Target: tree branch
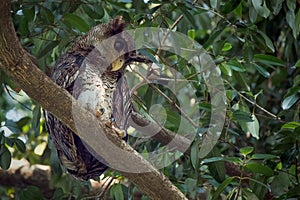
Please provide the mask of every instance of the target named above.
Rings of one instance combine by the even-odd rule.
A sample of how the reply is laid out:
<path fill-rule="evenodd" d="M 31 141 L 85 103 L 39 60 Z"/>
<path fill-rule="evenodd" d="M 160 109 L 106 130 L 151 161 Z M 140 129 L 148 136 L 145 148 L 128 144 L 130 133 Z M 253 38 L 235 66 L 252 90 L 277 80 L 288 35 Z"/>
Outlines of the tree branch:
<path fill-rule="evenodd" d="M 42 107 L 52 113 L 68 126 L 72 130 L 80 136 L 98 155 L 101 151 L 101 157 L 109 158 L 109 163 L 118 164 L 125 168 L 133 168 L 132 164 L 136 168 L 136 172 L 118 170 L 126 177 L 135 184 L 146 194 L 153 199 L 163 199 L 167 197 L 170 199 L 186 199 L 186 197 L 161 173 L 140 156 L 136 151 L 123 141 L 121 141 L 112 131 L 101 123 L 96 124 L 92 124 L 98 120 L 92 114 L 83 108 L 72 97 L 68 92 L 58 86 L 37 67 L 32 58 L 22 47 L 16 35 L 11 17 L 10 8 L 10 0 L 1 0 L 0 5 L 1 9 L 0 16 L 0 66 L 12 80 L 17 82 L 22 89 L 34 100 L 39 103 Z M 120 159 L 120 156 L 112 157 L 117 153 L 108 151 L 109 146 L 98 145 L 103 140 L 107 143 L 107 138 L 117 147 L 129 156 L 132 165 L 124 159 Z M 104 137 L 102 136 L 100 141 L 94 140 L 99 138 L 104 131 Z M 78 119 L 80 119 L 80 126 L 78 131 Z M 74 110 L 77 113 L 74 115 Z M 84 130 L 85 135 L 81 130 Z"/>
<path fill-rule="evenodd" d="M 52 195 L 55 190 L 51 185 L 50 181 L 51 171 L 50 166 L 37 164 L 32 165 L 24 158 L 20 160 L 12 160 L 9 170 L 4 170 L 0 168 L 0 180 L 1 186 L 12 187 L 23 189 L 29 186 L 35 186 L 41 189 L 41 191 L 46 199 L 51 199 Z M 82 188 L 82 195 L 87 197 L 94 196 L 98 195 L 105 187 L 109 186 L 107 179 L 104 179 L 99 182 L 97 181 L 91 180 L 91 186 L 92 186 L 91 190 L 85 187 Z"/>
<path fill-rule="evenodd" d="M 173 145 L 169 148 L 175 149 L 183 153 L 189 153 L 189 151 L 187 151 L 187 147 L 191 146 L 191 141 L 187 138 L 183 136 L 181 136 L 177 134 L 175 138 L 175 133 L 172 132 L 145 118 L 145 117 L 134 111 L 133 111 L 131 115 L 131 120 L 135 123 L 130 123 L 131 127 L 132 126 L 136 129 L 150 136 L 155 140 L 160 142 L 161 144 L 165 145 L 170 144 L 171 140 Z M 152 132 L 156 130 L 159 130 L 154 136 Z"/>
<path fill-rule="evenodd" d="M 48 166 L 36 165 L 30 166 L 30 164 L 24 159 L 23 159 L 19 161 L 13 160 L 9 169 L 7 170 L 2 170 L 0 167 L 0 181 L 2 186 L 13 187 L 21 188 L 25 188 L 30 185 L 38 187 L 42 189 L 41 191 L 46 198 L 51 198 L 52 194 L 54 190 L 50 188 L 49 180 L 50 178 L 50 167 Z"/>

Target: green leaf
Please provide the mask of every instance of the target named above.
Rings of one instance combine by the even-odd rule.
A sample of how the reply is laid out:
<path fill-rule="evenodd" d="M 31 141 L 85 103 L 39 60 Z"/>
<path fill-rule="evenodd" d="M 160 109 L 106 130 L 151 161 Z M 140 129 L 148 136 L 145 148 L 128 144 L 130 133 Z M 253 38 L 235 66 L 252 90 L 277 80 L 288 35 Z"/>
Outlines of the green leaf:
<path fill-rule="evenodd" d="M 197 180 L 192 178 L 187 178 L 184 183 L 185 183 L 187 190 L 190 196 L 193 197 L 196 195 L 197 189 Z"/>
<path fill-rule="evenodd" d="M 58 40 L 54 40 L 56 41 L 52 41 L 47 44 L 43 49 L 39 51 L 36 57 L 39 59 L 41 59 L 41 58 L 49 53 L 52 53 L 53 49 L 61 42 Z"/>
<path fill-rule="evenodd" d="M 225 179 L 217 189 L 213 195 L 212 200 L 216 200 L 220 198 L 219 197 L 222 192 L 235 178 L 236 177 L 227 177 L 229 178 Z"/>
<path fill-rule="evenodd" d="M 246 122 L 246 125 L 247 131 L 243 130 L 247 133 L 251 133 L 250 134 L 257 139 L 259 139 L 259 124 L 258 120 L 254 114 L 252 114 L 252 117 L 253 121 L 251 122 Z"/>
<path fill-rule="evenodd" d="M 88 24 L 80 17 L 74 14 L 68 13 L 69 14 L 65 14 L 62 19 L 63 23 L 64 23 L 68 26 L 72 28 L 78 29 L 79 31 L 83 32 L 87 32 L 89 29 L 90 28 Z"/>
<path fill-rule="evenodd" d="M 201 163 L 203 164 L 215 162 L 220 161 L 224 161 L 224 158 L 222 157 L 213 157 L 209 158 L 203 159 Z"/>
<path fill-rule="evenodd" d="M 42 192 L 41 191 L 38 187 L 34 186 L 29 186 L 21 192 L 20 195 L 19 199 L 22 200 L 39 200 L 44 199 L 43 196 Z"/>
<path fill-rule="evenodd" d="M 294 66 L 296 67 L 300 67 L 300 58 L 295 64 Z"/>
<path fill-rule="evenodd" d="M 56 199 L 63 199 L 67 198 L 68 194 L 65 194 L 62 189 L 63 188 L 57 188 L 54 193 L 51 199 L 55 200 Z"/>
<path fill-rule="evenodd" d="M 291 29 L 294 30 L 295 26 L 295 15 L 294 11 L 287 11 L 286 16 L 286 20 Z"/>
<path fill-rule="evenodd" d="M 20 22 L 18 32 L 19 30 L 19 33 L 23 36 L 28 36 L 29 30 L 28 24 L 28 20 L 24 17 L 23 17 Z"/>
<path fill-rule="evenodd" d="M 293 35 L 296 40 L 299 34 L 300 28 L 300 9 L 299 9 L 296 15 L 295 20 L 295 27 L 293 29 Z"/>
<path fill-rule="evenodd" d="M 266 18 L 270 15 L 270 11 L 267 7 L 266 2 L 262 0 L 252 0 L 252 1 L 254 8 L 259 15 L 265 18 Z"/>
<path fill-rule="evenodd" d="M 233 74 L 238 84 L 242 86 L 246 91 L 250 91 L 250 86 L 248 85 L 244 76 L 245 75 L 240 72 L 237 72 L 233 71 Z"/>
<path fill-rule="evenodd" d="M 245 157 L 249 154 L 253 152 L 254 148 L 252 147 L 248 147 L 250 146 L 246 147 L 240 148 L 240 150 L 239 150 L 241 154 Z"/>
<path fill-rule="evenodd" d="M 189 29 L 188 32 L 188 36 L 192 39 L 194 40 L 195 38 L 195 29 Z"/>
<path fill-rule="evenodd" d="M 227 14 L 229 13 L 237 7 L 238 7 L 239 3 L 240 5 L 241 0 L 230 0 L 230 1 L 225 4 L 225 5 L 221 10 L 222 13 Z"/>
<path fill-rule="evenodd" d="M 226 42 L 223 47 L 222 50 L 223 51 L 230 51 L 228 50 L 232 49 L 232 45 L 230 43 Z"/>
<path fill-rule="evenodd" d="M 259 73 L 266 78 L 269 78 L 270 77 L 270 73 L 262 67 L 255 63 L 251 63 L 252 67 L 253 65 L 255 69 L 256 68 Z"/>
<path fill-rule="evenodd" d="M 14 142 L 16 145 L 19 151 L 22 151 L 20 152 L 25 153 L 26 149 L 26 147 L 23 141 L 17 138 Z"/>
<path fill-rule="evenodd" d="M 289 122 L 285 124 L 281 127 L 281 130 L 288 129 L 293 130 L 297 128 L 298 127 L 300 127 L 300 123 L 298 122 Z"/>
<path fill-rule="evenodd" d="M 270 2 L 273 10 L 273 14 L 276 15 L 278 15 L 280 11 L 282 8 L 282 3 L 286 0 L 275 0 L 277 1 L 272 1 Z"/>
<path fill-rule="evenodd" d="M 290 108 L 299 100 L 300 96 L 299 94 L 292 94 L 292 95 L 285 97 L 281 105 L 281 106 L 283 110 L 286 110 Z"/>
<path fill-rule="evenodd" d="M 145 49 L 139 49 L 138 51 L 141 55 L 145 56 L 150 59 L 150 61 L 154 63 L 160 67 L 161 69 L 162 66 L 157 60 L 154 56 Z"/>
<path fill-rule="evenodd" d="M 210 113 L 211 109 L 211 103 L 208 103 L 202 102 L 200 103 L 199 104 L 199 109 L 206 111 L 209 111 Z"/>
<path fill-rule="evenodd" d="M 191 147 L 191 161 L 193 168 L 197 170 L 199 166 L 199 142 L 197 141 L 195 141 Z"/>
<path fill-rule="evenodd" d="M 282 66 L 285 66 L 285 63 L 280 59 L 276 57 L 270 55 L 260 54 L 255 54 L 254 56 L 254 60 L 255 62 L 259 62 L 267 65 Z"/>
<path fill-rule="evenodd" d="M 250 113 L 248 112 L 246 112 L 241 110 L 237 110 L 233 112 L 233 119 L 236 120 L 240 123 L 247 122 L 253 122 L 253 119 Z"/>
<path fill-rule="evenodd" d="M 0 134 L 0 146 L 4 145 L 5 143 L 6 136 L 5 138 L 4 133 L 4 131 L 1 131 Z"/>
<path fill-rule="evenodd" d="M 227 63 L 230 67 L 232 70 L 240 72 L 245 72 L 246 70 L 244 66 L 237 60 L 235 59 L 231 59 L 233 60 L 228 61 L 228 63 Z"/>
<path fill-rule="evenodd" d="M 217 0 L 210 0 L 210 4 L 212 8 L 217 9 L 219 4 L 219 1 Z"/>
<path fill-rule="evenodd" d="M 23 13 L 25 17 L 28 22 L 32 22 L 34 20 L 35 12 L 35 8 L 33 7 L 29 7 L 31 8 L 26 8 L 22 9 Z"/>
<path fill-rule="evenodd" d="M 5 170 L 6 170 L 10 167 L 11 161 L 11 154 L 7 147 L 5 145 L 1 145 L 3 146 L 0 146 L 0 167 Z"/>
<path fill-rule="evenodd" d="M 300 186 L 297 186 L 293 188 L 290 188 L 288 192 L 286 194 L 288 199 L 289 197 L 290 199 L 299 197 L 300 191 Z"/>
<path fill-rule="evenodd" d="M 110 189 L 110 194 L 113 198 L 115 200 L 124 200 L 123 190 L 122 189 L 122 185 L 120 184 L 114 184 Z"/>
<path fill-rule="evenodd" d="M 221 63 L 219 66 L 219 67 L 223 74 L 227 75 L 228 76 L 232 76 L 232 71 L 230 67 L 230 66 L 225 63 Z"/>
<path fill-rule="evenodd" d="M 16 139 L 17 138 L 13 138 L 7 137 L 5 138 L 5 142 L 8 146 L 13 147 L 14 143 Z"/>
<path fill-rule="evenodd" d="M 203 44 L 203 48 L 206 49 L 213 43 L 215 39 L 221 35 L 224 30 L 225 29 L 221 29 L 216 31 L 211 34 L 210 35 L 209 39 Z"/>
<path fill-rule="evenodd" d="M 287 2 L 286 3 L 289 9 L 289 10 L 294 12 L 294 11 L 296 8 L 296 0 L 287 0 Z"/>
<path fill-rule="evenodd" d="M 17 124 L 15 124 L 17 123 L 11 120 L 6 120 L 4 124 L 4 126 L 8 128 L 12 133 L 19 133 L 20 131 L 20 129 L 19 129 Z"/>
<path fill-rule="evenodd" d="M 256 31 L 262 36 L 264 40 L 266 45 L 273 54 L 275 52 L 275 48 L 272 41 L 271 40 L 265 33 L 259 30 Z"/>
<path fill-rule="evenodd" d="M 248 43 L 249 42 L 246 42 L 243 47 L 243 56 L 247 63 L 249 63 L 253 60 L 254 52 L 254 47 L 253 45 Z"/>
<path fill-rule="evenodd" d="M 52 11 L 45 7 L 41 7 L 41 8 L 40 12 L 43 23 L 48 24 L 53 24 L 54 22 L 54 18 L 55 18 Z"/>
<path fill-rule="evenodd" d="M 182 11 L 183 15 L 187 18 L 192 25 L 193 27 L 197 27 L 197 25 L 196 25 L 194 16 L 192 15 L 184 4 L 180 3 L 178 3 L 178 8 Z"/>
<path fill-rule="evenodd" d="M 210 162 L 212 163 L 207 163 L 208 167 L 208 169 L 211 173 L 212 176 L 219 182 L 223 181 L 225 178 L 225 171 L 226 171 L 225 167 L 225 163 L 223 162 Z M 214 147 L 208 155 L 208 157 L 212 157 L 216 158 L 221 157 L 221 153 L 219 149 L 220 148 Z"/>
<path fill-rule="evenodd" d="M 41 114 L 41 110 L 40 106 L 36 105 L 33 110 L 32 126 L 33 131 L 34 129 L 35 135 L 36 136 L 38 136 L 40 132 L 40 122 Z"/>
<path fill-rule="evenodd" d="M 273 174 L 274 174 L 272 169 L 266 166 L 256 163 L 248 163 L 247 165 L 246 163 L 246 168 L 252 171 L 253 172 L 261 174 L 268 176 L 273 176 Z"/>
<path fill-rule="evenodd" d="M 278 176 L 277 176 L 272 180 L 271 187 L 272 193 L 277 196 L 279 196 L 287 192 L 285 191 L 288 191 L 288 188 L 290 184 L 290 181 L 289 174 L 285 172 L 279 172 Z"/>
<path fill-rule="evenodd" d="M 82 4 L 82 7 L 84 11 L 90 18 L 95 19 L 99 19 L 103 18 L 105 13 L 102 7 L 97 5 L 93 5 L 93 6 L 89 4 Z"/>
<path fill-rule="evenodd" d="M 207 158 L 203 160 L 202 160 L 201 164 L 211 163 L 213 162 L 226 161 L 237 164 L 240 164 L 241 163 L 241 159 L 236 157 L 210 157 L 212 158 Z"/>
<path fill-rule="evenodd" d="M 249 10 L 249 17 L 251 22 L 254 23 L 255 23 L 255 22 L 257 19 L 257 15 L 258 15 L 254 7 L 250 7 Z"/>
<path fill-rule="evenodd" d="M 27 116 L 28 117 L 24 117 L 22 118 L 17 122 L 16 123 L 17 125 L 20 130 L 26 125 L 30 122 L 31 118 Z"/>
<path fill-rule="evenodd" d="M 274 155 L 268 154 L 253 154 L 251 157 L 251 159 L 266 160 L 268 160 L 277 158 L 279 157 Z"/>

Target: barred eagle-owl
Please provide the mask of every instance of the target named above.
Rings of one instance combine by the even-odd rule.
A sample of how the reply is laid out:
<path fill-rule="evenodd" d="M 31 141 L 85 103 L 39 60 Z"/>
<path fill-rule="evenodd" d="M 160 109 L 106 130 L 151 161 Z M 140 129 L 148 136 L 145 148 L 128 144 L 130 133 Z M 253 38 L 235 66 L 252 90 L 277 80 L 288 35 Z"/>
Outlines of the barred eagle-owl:
<path fill-rule="evenodd" d="M 141 61 L 140 57 L 133 51 L 129 52 L 128 50 L 132 49 L 133 42 L 131 37 L 124 31 L 125 23 L 120 15 L 108 23 L 98 25 L 94 27 L 71 46 L 70 50 L 57 61 L 52 71 L 51 77 L 54 82 L 65 89 L 87 109 L 95 114 L 101 120 L 115 129 L 117 133 L 122 134 L 122 130 L 126 130 L 128 125 L 127 121 L 130 111 L 130 98 L 127 91 L 126 81 L 122 76 L 126 65 L 134 61 Z M 61 162 L 66 168 L 69 173 L 82 180 L 87 180 L 101 175 L 108 167 L 93 156 L 84 145 L 83 141 L 57 118 L 49 112 L 45 111 L 46 125 L 51 138 L 57 150 Z M 95 46 L 117 34 L 118 35 L 100 47 Z"/>

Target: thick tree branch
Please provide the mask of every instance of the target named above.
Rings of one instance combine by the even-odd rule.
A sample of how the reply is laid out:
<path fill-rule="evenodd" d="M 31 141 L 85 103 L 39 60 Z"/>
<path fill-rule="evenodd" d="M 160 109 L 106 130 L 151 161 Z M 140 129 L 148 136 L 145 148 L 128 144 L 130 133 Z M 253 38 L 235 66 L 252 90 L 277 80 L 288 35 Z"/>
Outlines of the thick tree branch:
<path fill-rule="evenodd" d="M 4 170 L 0 168 L 0 180 L 1 186 L 12 187 L 23 189 L 29 186 L 35 186 L 41 189 L 41 191 L 46 199 L 51 199 L 52 195 L 55 190 L 51 185 L 50 181 L 51 171 L 50 166 L 46 165 L 38 165 L 40 164 L 31 165 L 26 159 L 16 160 L 13 159 L 10 166 L 9 170 Z M 94 196 L 98 195 L 103 189 L 103 188 L 107 186 L 107 178 L 99 182 L 91 180 L 92 191 L 87 188 L 82 188 L 83 196 L 88 196 L 86 197 Z"/>
<path fill-rule="evenodd" d="M 131 120 L 135 123 L 130 123 L 131 126 L 147 135 L 152 136 L 153 139 L 160 142 L 160 143 L 164 145 L 168 145 L 172 140 L 172 145 L 170 148 L 177 150 L 183 153 L 189 153 L 189 151 L 187 151 L 187 146 L 188 148 L 191 144 L 191 140 L 185 137 L 177 134 L 175 138 L 175 133 L 172 132 L 168 130 L 163 127 L 161 127 L 157 124 L 149 120 L 135 111 L 133 111 L 131 115 Z M 159 130 L 154 136 L 153 134 L 153 130 Z"/>
<path fill-rule="evenodd" d="M 49 182 L 50 178 L 50 168 L 49 166 L 39 165 L 34 165 L 30 166 L 30 164 L 24 159 L 23 159 L 19 161 L 13 160 L 9 169 L 7 170 L 2 170 L 0 167 L 0 182 L 2 186 L 13 187 L 21 188 L 25 188 L 30 185 L 38 187 L 42 189 L 42 191 L 41 191 L 46 198 L 51 198 L 52 194 L 54 191 L 50 186 Z"/>
<path fill-rule="evenodd" d="M 95 116 L 80 106 L 72 97 L 68 92 L 58 86 L 37 67 L 30 56 L 22 47 L 16 35 L 10 14 L 10 0 L 1 0 L 0 5 L 1 10 L 0 15 L 0 66 L 8 76 L 20 86 L 30 97 L 41 105 L 45 109 L 52 113 L 68 126 L 72 130 L 85 140 L 93 149 L 97 153 L 101 152 L 101 157 L 112 158 L 108 163 L 118 164 L 124 168 L 128 168 L 133 167 L 124 159 L 118 159 L 119 157 L 110 156 L 115 152 L 109 152 L 108 147 L 99 144 L 95 139 L 104 132 L 107 137 L 114 145 L 129 155 L 131 163 L 136 168 L 136 172 L 122 170 L 118 170 L 131 181 L 137 185 L 143 192 L 153 199 L 187 199 L 166 177 L 146 161 L 133 149 L 123 141 L 116 137 L 112 130 L 100 123 L 100 127 L 92 123 L 96 121 Z M 80 130 L 78 130 L 78 125 L 77 120 L 80 120 Z M 83 134 L 82 130 L 90 135 Z M 101 137 L 101 141 L 106 139 Z M 73 111 L 76 111 L 75 116 Z"/>

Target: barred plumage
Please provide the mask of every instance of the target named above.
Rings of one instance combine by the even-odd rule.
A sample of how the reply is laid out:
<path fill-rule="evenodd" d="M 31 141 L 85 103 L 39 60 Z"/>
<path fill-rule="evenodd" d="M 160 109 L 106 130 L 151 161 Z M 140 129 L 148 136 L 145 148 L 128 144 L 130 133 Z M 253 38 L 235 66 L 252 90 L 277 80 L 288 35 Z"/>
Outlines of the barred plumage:
<path fill-rule="evenodd" d="M 128 124 L 127 120 L 130 112 L 130 98 L 126 83 L 126 79 L 122 76 L 124 71 L 125 65 L 134 60 L 140 61 L 134 52 L 127 53 L 129 47 L 133 44 L 129 36 L 123 34 L 114 39 L 114 43 L 107 43 L 103 49 L 95 48 L 99 43 L 108 38 L 123 31 L 125 24 L 121 17 L 117 17 L 109 23 L 99 25 L 93 28 L 84 36 L 72 45 L 69 51 L 58 60 L 52 72 L 51 77 L 55 83 L 64 88 L 86 108 L 95 114 L 101 111 L 100 119 L 105 122 L 110 121 L 115 118 L 116 123 L 120 129 L 126 130 Z M 86 180 L 101 175 L 107 168 L 105 161 L 96 159 L 88 150 L 84 145 L 83 141 L 58 119 L 50 113 L 45 110 L 46 126 L 51 138 L 57 150 L 61 162 L 66 168 L 68 172 L 79 179 Z M 114 63 L 110 64 L 110 58 L 116 57 L 117 54 L 118 59 L 112 61 L 117 62 L 115 67 Z"/>

